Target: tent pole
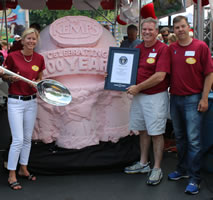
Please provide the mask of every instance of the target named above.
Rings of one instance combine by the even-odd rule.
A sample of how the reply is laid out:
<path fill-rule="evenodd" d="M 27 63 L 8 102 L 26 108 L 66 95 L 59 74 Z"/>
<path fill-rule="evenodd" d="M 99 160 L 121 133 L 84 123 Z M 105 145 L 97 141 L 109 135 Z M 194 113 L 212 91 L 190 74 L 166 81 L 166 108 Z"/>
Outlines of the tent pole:
<path fill-rule="evenodd" d="M 88 6 L 94 10 L 105 19 L 111 24 L 113 25 L 113 22 L 112 22 L 107 18 L 100 12 L 90 4 L 85 0 L 84 1 L 84 3 L 88 5 Z"/>
<path fill-rule="evenodd" d="M 139 39 L 143 39 L 141 37 L 141 11 L 140 13 L 141 9 L 141 2 L 142 4 L 141 0 L 139 0 L 139 18 L 138 22 L 139 32 Z"/>
<path fill-rule="evenodd" d="M 203 40 L 203 11 L 202 2 L 201 0 L 197 0 L 197 11 L 196 9 L 197 13 L 196 11 L 197 15 L 197 25 L 196 23 L 197 27 L 196 25 L 197 35 L 197 39 L 202 40 Z"/>
<path fill-rule="evenodd" d="M 2 36 L 3 29 L 4 19 L 4 12 L 2 12 L 2 16 L 0 17 L 2 17 L 1 28 L 0 35 L 1 33 L 0 38 L 1 40 Z M 2 4 L 2 8 L 3 6 L 3 2 L 1 2 Z"/>
<path fill-rule="evenodd" d="M 7 21 L 6 8 L 6 0 L 3 1 L 3 5 L 4 19 L 5 25 L 6 35 L 7 47 L 7 51 L 9 49 L 8 36 L 8 32 Z"/>
<path fill-rule="evenodd" d="M 171 16 L 172 15 L 168 16 L 168 26 L 171 30 L 171 26 L 172 22 L 171 24 L 172 19 L 171 21 Z"/>
<path fill-rule="evenodd" d="M 29 28 L 30 24 L 29 23 L 29 10 L 25 10 L 25 22 L 26 28 Z"/>
<path fill-rule="evenodd" d="M 114 19 L 114 23 L 112 25 L 112 34 L 115 38 L 116 28 L 116 18 L 118 14 L 118 0 L 115 0 L 115 10 L 114 14 L 115 18 Z"/>

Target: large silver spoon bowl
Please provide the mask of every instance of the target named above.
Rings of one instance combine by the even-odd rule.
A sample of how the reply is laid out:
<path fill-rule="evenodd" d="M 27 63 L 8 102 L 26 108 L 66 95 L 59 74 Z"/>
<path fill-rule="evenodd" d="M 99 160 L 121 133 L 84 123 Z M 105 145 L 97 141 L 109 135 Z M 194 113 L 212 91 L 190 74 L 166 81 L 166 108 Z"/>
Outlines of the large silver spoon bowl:
<path fill-rule="evenodd" d="M 15 76 L 28 83 L 34 85 L 37 89 L 38 93 L 41 98 L 41 99 L 50 104 L 57 106 L 63 106 L 67 105 L 72 101 L 72 97 L 70 92 L 64 85 L 57 81 L 49 79 L 45 79 L 38 82 L 32 81 L 26 78 L 7 69 L 1 66 L 0 65 L 0 69 L 2 69 L 4 73 L 5 74 L 13 76 Z"/>

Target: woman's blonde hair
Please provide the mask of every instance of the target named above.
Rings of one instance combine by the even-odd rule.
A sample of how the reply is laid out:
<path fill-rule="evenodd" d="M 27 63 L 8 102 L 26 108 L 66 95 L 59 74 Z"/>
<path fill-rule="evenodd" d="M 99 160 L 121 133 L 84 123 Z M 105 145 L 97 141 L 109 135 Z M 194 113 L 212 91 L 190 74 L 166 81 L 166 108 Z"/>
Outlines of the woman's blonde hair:
<path fill-rule="evenodd" d="M 6 40 L 2 40 L 1 43 L 2 46 L 7 46 L 8 44 Z"/>
<path fill-rule="evenodd" d="M 26 36 L 32 33 L 35 33 L 37 40 L 41 39 L 39 38 L 39 34 L 37 30 L 33 28 L 29 28 L 25 30 L 22 34 L 22 40 L 24 40 Z"/>
<path fill-rule="evenodd" d="M 174 33 L 170 33 L 168 37 L 168 40 L 172 41 L 170 42 L 172 43 L 177 41 L 177 38 L 175 34 Z"/>

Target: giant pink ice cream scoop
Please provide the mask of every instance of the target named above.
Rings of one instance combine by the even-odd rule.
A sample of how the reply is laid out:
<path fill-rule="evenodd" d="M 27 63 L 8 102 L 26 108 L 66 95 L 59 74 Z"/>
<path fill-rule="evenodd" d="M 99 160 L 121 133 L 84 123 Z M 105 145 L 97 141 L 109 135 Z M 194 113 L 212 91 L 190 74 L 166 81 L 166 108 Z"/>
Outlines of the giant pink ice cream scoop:
<path fill-rule="evenodd" d="M 66 86 L 72 94 L 72 103 L 64 107 L 55 107 L 47 104 L 39 100 L 38 114 L 33 139 L 39 139 L 46 143 L 55 141 L 58 146 L 71 149 L 79 149 L 88 146 L 99 144 L 100 141 L 109 141 L 116 142 L 122 137 L 129 135 L 128 127 L 130 100 L 125 92 L 109 91 L 104 91 L 104 73 L 106 70 L 109 47 L 116 46 L 116 42 L 111 33 L 94 20 L 83 16 L 69 16 L 57 20 L 43 30 L 40 35 L 41 39 L 36 51 L 43 55 L 45 60 L 46 66 L 44 73 L 44 78 L 50 78 L 60 82 Z"/>

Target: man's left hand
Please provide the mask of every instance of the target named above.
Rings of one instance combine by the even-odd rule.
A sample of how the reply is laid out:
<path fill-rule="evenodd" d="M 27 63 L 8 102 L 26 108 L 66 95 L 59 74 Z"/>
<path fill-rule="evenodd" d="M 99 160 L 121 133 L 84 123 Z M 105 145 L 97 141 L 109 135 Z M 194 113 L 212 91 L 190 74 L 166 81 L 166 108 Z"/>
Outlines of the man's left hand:
<path fill-rule="evenodd" d="M 208 110 L 208 100 L 205 100 L 201 99 L 198 105 L 198 111 L 200 112 L 204 112 Z"/>

